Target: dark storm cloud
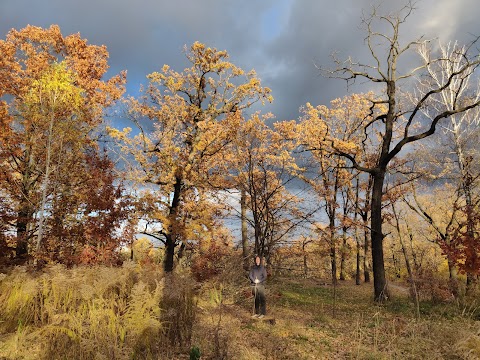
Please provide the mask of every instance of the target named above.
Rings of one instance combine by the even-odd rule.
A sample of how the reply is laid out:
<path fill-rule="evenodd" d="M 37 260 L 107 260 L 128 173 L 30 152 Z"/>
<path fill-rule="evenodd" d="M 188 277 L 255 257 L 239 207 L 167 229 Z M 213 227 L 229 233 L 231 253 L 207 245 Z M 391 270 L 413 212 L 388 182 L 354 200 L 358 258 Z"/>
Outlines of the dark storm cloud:
<path fill-rule="evenodd" d="M 262 13 L 273 1 L 262 1 L 260 5 L 245 7 L 238 6 L 236 1 L 229 0 L 215 1 L 209 0 L 205 1 L 189 0 L 163 1 L 143 0 L 137 1 L 115 0 L 88 0 L 80 1 L 52 0 L 40 1 L 18 0 L 5 0 L 0 3 L 0 34 L 6 34 L 10 28 L 20 29 L 28 24 L 45 27 L 55 24 L 59 25 L 64 35 L 80 32 L 83 37 L 88 39 L 90 43 L 106 45 L 110 54 L 110 64 L 113 70 L 128 69 L 130 81 L 137 82 L 147 74 L 160 68 L 165 63 L 182 68 L 185 64 L 182 52 L 183 46 L 198 40 L 219 48 L 231 49 L 232 57 L 236 54 L 243 54 L 247 52 L 247 47 L 255 48 L 255 42 L 261 26 L 260 17 Z"/>
<path fill-rule="evenodd" d="M 268 80 L 272 85 L 277 103 L 275 113 L 287 118 L 296 118 L 298 114 L 298 107 L 308 101 L 314 104 L 327 104 L 330 100 L 347 94 L 347 87 L 344 81 L 320 77 L 319 72 L 313 64 L 324 67 L 332 67 L 331 53 L 335 51 L 342 60 L 350 56 L 357 60 L 371 63 L 370 53 L 364 41 L 366 33 L 361 26 L 362 11 L 366 16 L 371 12 L 373 2 L 366 0 L 306 1 L 296 0 L 291 3 L 290 16 L 282 34 L 272 42 L 266 51 L 275 71 L 269 75 Z M 480 27 L 476 24 L 478 11 L 474 0 L 457 1 L 443 0 L 426 0 L 416 3 L 416 9 L 402 30 L 403 43 L 414 40 L 423 35 L 427 38 L 439 37 L 444 41 L 455 39 L 465 42 L 472 40 L 471 32 L 480 35 Z M 381 12 L 388 12 L 399 9 L 400 1 L 384 1 L 381 5 Z M 367 87 L 358 81 L 356 86 L 350 88 L 350 92 L 369 91 Z"/>
<path fill-rule="evenodd" d="M 0 0 L 0 35 L 3 39 L 10 28 L 20 29 L 29 24 L 45 27 L 55 24 L 59 25 L 64 35 L 78 32 L 91 43 L 106 45 L 110 54 L 111 75 L 123 69 L 128 70 L 128 92 L 136 95 L 140 83 L 145 82 L 145 76 L 166 64 L 177 70 L 181 70 L 187 65 L 182 52 L 183 46 L 197 40 L 219 49 L 227 49 L 233 62 L 246 70 L 255 69 L 265 85 L 272 88 L 275 102 L 264 109 L 274 113 L 278 119 L 290 119 L 298 117 L 298 108 L 308 101 L 314 104 L 326 104 L 334 98 L 345 95 L 347 90 L 344 81 L 321 78 L 315 65 L 331 66 L 330 53 L 337 50 L 342 58 L 349 56 L 368 61 L 368 52 L 363 41 L 365 34 L 360 28 L 362 9 L 369 13 L 371 0 L 255 0 L 248 1 L 226 0 L 177 0 L 173 1 L 145 0 L 130 1 L 124 0 L 45 0 L 41 1 L 21 0 Z M 405 39 L 411 40 L 423 34 L 427 37 L 441 36 L 444 40 L 459 39 L 464 42 L 472 39 L 471 33 L 480 34 L 477 19 L 479 11 L 474 0 L 423 0 L 417 4 L 418 9 L 405 27 Z M 383 1 L 382 10 L 398 8 L 400 1 Z M 351 88 L 352 92 L 366 89 L 360 86 Z"/>
<path fill-rule="evenodd" d="M 316 66 L 327 66 L 330 61 L 329 56 L 334 50 L 343 53 L 358 53 L 359 44 L 363 44 L 363 36 L 358 32 L 359 18 L 363 7 L 368 1 L 355 1 L 341 0 L 336 2 L 316 1 L 292 1 L 290 15 L 282 34 L 269 45 L 268 50 L 273 67 L 277 69 L 269 75 L 275 97 L 279 105 L 277 113 L 286 118 L 296 118 L 298 114 L 298 107 L 308 102 L 315 104 L 328 101 L 345 93 L 345 85 L 340 81 L 320 77 Z"/>

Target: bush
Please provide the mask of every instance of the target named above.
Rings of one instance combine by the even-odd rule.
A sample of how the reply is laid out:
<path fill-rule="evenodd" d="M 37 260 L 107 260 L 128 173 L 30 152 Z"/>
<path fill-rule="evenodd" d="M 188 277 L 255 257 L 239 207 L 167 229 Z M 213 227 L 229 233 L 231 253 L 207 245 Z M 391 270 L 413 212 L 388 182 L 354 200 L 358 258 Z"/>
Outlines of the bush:
<path fill-rule="evenodd" d="M 192 332 L 196 316 L 196 302 L 194 290 L 196 288 L 193 280 L 188 275 L 182 274 L 167 274 L 164 279 L 164 288 L 162 300 L 162 315 L 163 333 L 170 347 L 190 348 Z"/>
<path fill-rule="evenodd" d="M 197 281 L 202 282 L 209 280 L 223 272 L 224 269 L 230 257 L 230 249 L 226 246 L 216 244 L 212 242 L 208 247 L 200 252 L 192 261 L 191 270 L 193 276 Z"/>

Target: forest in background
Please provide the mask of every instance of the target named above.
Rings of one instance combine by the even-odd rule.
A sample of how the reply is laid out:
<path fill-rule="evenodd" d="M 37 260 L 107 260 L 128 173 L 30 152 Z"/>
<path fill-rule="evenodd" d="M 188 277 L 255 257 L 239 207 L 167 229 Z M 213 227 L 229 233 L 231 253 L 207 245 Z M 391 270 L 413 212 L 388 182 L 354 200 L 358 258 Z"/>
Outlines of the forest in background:
<path fill-rule="evenodd" d="M 126 71 L 105 80 L 109 57 L 106 47 L 90 44 L 78 34 L 64 36 L 56 24 L 47 29 L 32 26 L 10 31 L 0 45 L 0 256 L 5 275 L 0 280 L 11 291 L 4 291 L 1 312 L 5 332 L 20 331 L 25 324 L 54 325 L 52 332 L 81 343 L 83 327 L 71 328 L 72 322 L 87 312 L 63 319 L 84 299 L 92 310 L 102 311 L 97 299 L 107 300 L 105 293 L 57 296 L 49 271 L 86 271 L 97 266 L 117 267 L 119 272 L 133 262 L 157 274 L 139 283 L 138 274 L 107 291 L 124 292 L 124 311 L 118 303 L 111 311 L 112 316 L 136 311 L 130 291 L 145 292 L 151 301 L 149 326 L 138 325 L 147 315 L 131 315 L 135 324 L 113 325 L 115 336 L 124 344 L 126 334 L 137 334 L 136 324 L 153 336 L 162 329 L 164 338 L 185 346 L 191 338 L 193 298 L 194 289 L 224 276 L 230 264 L 236 264 L 238 278 L 251 264 L 252 253 L 263 256 L 271 277 L 322 278 L 335 289 L 342 280 L 373 284 L 373 298 L 377 305 L 393 301 L 389 282 L 404 281 L 417 319 L 422 313 L 422 300 L 462 304 L 464 310 L 476 304 L 465 302 L 477 295 L 480 266 L 479 117 L 478 38 L 469 44 L 447 43 L 423 39 L 402 39 L 401 32 L 414 8 L 412 4 L 391 15 L 379 14 L 376 8 L 362 19 L 372 62 L 365 64 L 333 57 L 333 67 L 316 69 L 323 75 L 347 81 L 348 85 L 360 80 L 372 85 L 369 93 L 349 94 L 326 105 L 300 104 L 299 119 L 277 120 L 282 114 L 262 114 L 260 105 L 273 101 L 272 90 L 263 86 L 255 70 L 243 70 L 231 62 L 227 52 L 196 42 L 183 50 L 190 67 L 180 70 L 165 65 L 147 76 L 148 81 L 137 97 L 125 96 Z M 167 295 L 184 279 L 181 298 L 185 300 L 185 322 L 179 321 L 180 330 L 159 325 L 173 322 L 156 313 L 180 301 Z M 19 269 L 42 270 L 34 275 L 31 290 L 14 285 Z M 113 125 L 118 118 L 128 119 L 133 126 L 121 130 Z M 211 300 L 219 303 L 224 293 L 216 289 Z M 240 240 L 233 235 L 231 224 L 241 231 Z M 170 275 L 187 272 L 188 280 Z M 405 66 L 415 56 L 415 67 Z M 53 297 L 51 309 L 44 301 Z"/>

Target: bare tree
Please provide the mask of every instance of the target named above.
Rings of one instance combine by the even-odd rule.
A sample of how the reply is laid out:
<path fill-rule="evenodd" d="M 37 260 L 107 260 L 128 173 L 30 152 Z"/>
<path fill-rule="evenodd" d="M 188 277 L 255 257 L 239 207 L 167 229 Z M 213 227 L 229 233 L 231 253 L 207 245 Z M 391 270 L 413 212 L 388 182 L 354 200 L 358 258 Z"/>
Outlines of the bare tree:
<path fill-rule="evenodd" d="M 435 219 L 432 209 L 430 209 L 422 203 L 422 201 L 418 198 L 415 187 L 412 186 L 409 196 L 404 196 L 402 201 L 422 219 L 422 220 L 426 222 L 433 231 L 436 236 L 436 242 L 444 246 L 451 246 L 452 242 L 451 235 L 456 223 L 458 223 L 458 217 L 457 213 L 459 198 L 459 193 L 458 188 L 451 192 L 455 193 L 450 200 L 448 207 L 451 209 L 451 213 L 445 212 L 441 222 Z M 454 295 L 457 296 L 459 291 L 458 286 L 457 269 L 455 264 L 448 256 L 447 258 L 449 271 L 450 285 L 451 290 Z M 412 236 L 410 228 L 408 231 L 410 237 Z M 418 265 L 416 267 L 418 270 Z"/>
<path fill-rule="evenodd" d="M 248 271 L 250 264 L 249 258 L 248 239 L 248 234 L 247 225 L 248 227 L 247 218 L 246 193 L 244 189 L 241 189 L 241 199 L 240 197 L 241 212 L 240 216 L 241 220 L 241 230 L 242 246 L 242 250 L 243 262 L 244 270 Z"/>
<path fill-rule="evenodd" d="M 474 184 L 472 170 L 474 160 L 478 160 L 477 142 L 479 131 L 478 127 L 480 110 L 478 107 L 462 113 L 453 115 L 441 126 L 450 146 L 445 147 L 450 151 L 444 158 L 450 159 L 455 165 L 457 176 L 453 176 L 461 189 L 467 210 L 467 229 L 469 236 L 473 238 L 472 206 L 472 196 Z M 420 47 L 418 51 L 424 62 L 428 64 L 426 68 L 430 77 L 421 80 L 420 86 L 427 88 L 434 86 L 439 86 L 454 73 L 460 71 L 465 64 L 464 55 L 467 51 L 467 46 L 459 46 L 457 42 L 444 45 L 439 42 L 439 50 L 441 54 L 441 60 L 433 63 L 428 62 L 431 57 L 431 49 L 425 46 Z M 433 107 L 433 115 L 443 109 L 450 110 L 457 104 L 480 101 L 480 82 L 473 76 L 475 67 L 452 79 L 449 90 L 443 92 L 436 98 L 431 107 L 426 108 L 423 113 L 431 119 Z M 472 285 L 473 275 L 467 273 L 467 289 Z"/>
<path fill-rule="evenodd" d="M 391 207 L 394 217 L 395 222 L 393 224 L 397 232 L 398 238 L 399 239 L 407 270 L 413 299 L 415 303 L 416 313 L 417 320 L 420 316 L 419 301 L 419 297 L 417 289 L 415 276 L 412 270 L 410 261 L 406 247 L 404 242 L 400 224 L 400 218 L 401 216 L 400 211 L 396 210 L 394 202 L 391 202 Z"/>
<path fill-rule="evenodd" d="M 480 105 L 480 100 L 473 98 L 461 100 L 458 96 L 454 96 L 449 108 L 436 108 L 432 106 L 445 92 L 459 95 L 459 89 L 454 86 L 456 80 L 474 72 L 480 63 L 478 52 L 473 51 L 478 38 L 465 48 L 461 56 L 461 65 L 449 75 L 439 79 L 439 83 L 431 81 L 429 87 L 422 90 L 412 103 L 412 96 L 406 96 L 409 90 L 418 85 L 419 78 L 428 78 L 433 75 L 427 70 L 431 65 L 440 61 L 453 64 L 459 58 L 444 58 L 442 54 L 434 51 L 430 40 L 426 40 L 422 37 L 406 43 L 401 42 L 400 31 L 404 28 L 414 9 L 414 3 L 410 2 L 396 13 L 383 15 L 378 12 L 378 7 L 374 7 L 370 15 L 363 17 L 362 22 L 367 33 L 365 41 L 370 51 L 372 63 L 357 63 L 350 58 L 343 62 L 334 56 L 336 68 L 327 72 L 328 76 L 344 79 L 349 84 L 360 77 L 372 84 L 381 85 L 381 98 L 371 99 L 371 120 L 364 128 L 365 137 L 377 137 L 379 145 L 376 161 L 373 166 L 363 164 L 353 152 L 349 153 L 332 145 L 337 155 L 347 158 L 356 169 L 371 174 L 373 181 L 371 211 L 371 224 L 372 254 L 375 301 L 382 302 L 389 298 L 384 265 L 382 222 L 382 199 L 385 178 L 392 161 L 405 146 L 433 135 L 442 120 L 456 114 L 461 114 Z M 399 69 L 419 48 L 429 48 L 430 57 L 426 59 L 422 58 L 419 66 L 404 72 Z M 429 106 L 431 110 L 429 119 L 424 116 L 422 110 Z M 381 33 L 374 29 L 382 29 Z"/>

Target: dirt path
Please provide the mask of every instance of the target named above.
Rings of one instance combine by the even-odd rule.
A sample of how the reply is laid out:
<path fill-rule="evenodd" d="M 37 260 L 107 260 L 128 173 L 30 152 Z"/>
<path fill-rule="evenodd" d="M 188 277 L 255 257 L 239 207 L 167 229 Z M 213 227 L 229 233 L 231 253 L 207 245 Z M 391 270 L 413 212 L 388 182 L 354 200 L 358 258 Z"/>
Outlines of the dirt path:
<path fill-rule="evenodd" d="M 402 284 L 391 283 L 391 282 L 387 284 L 389 288 L 395 290 L 395 292 L 408 296 L 410 291 L 408 287 Z"/>

